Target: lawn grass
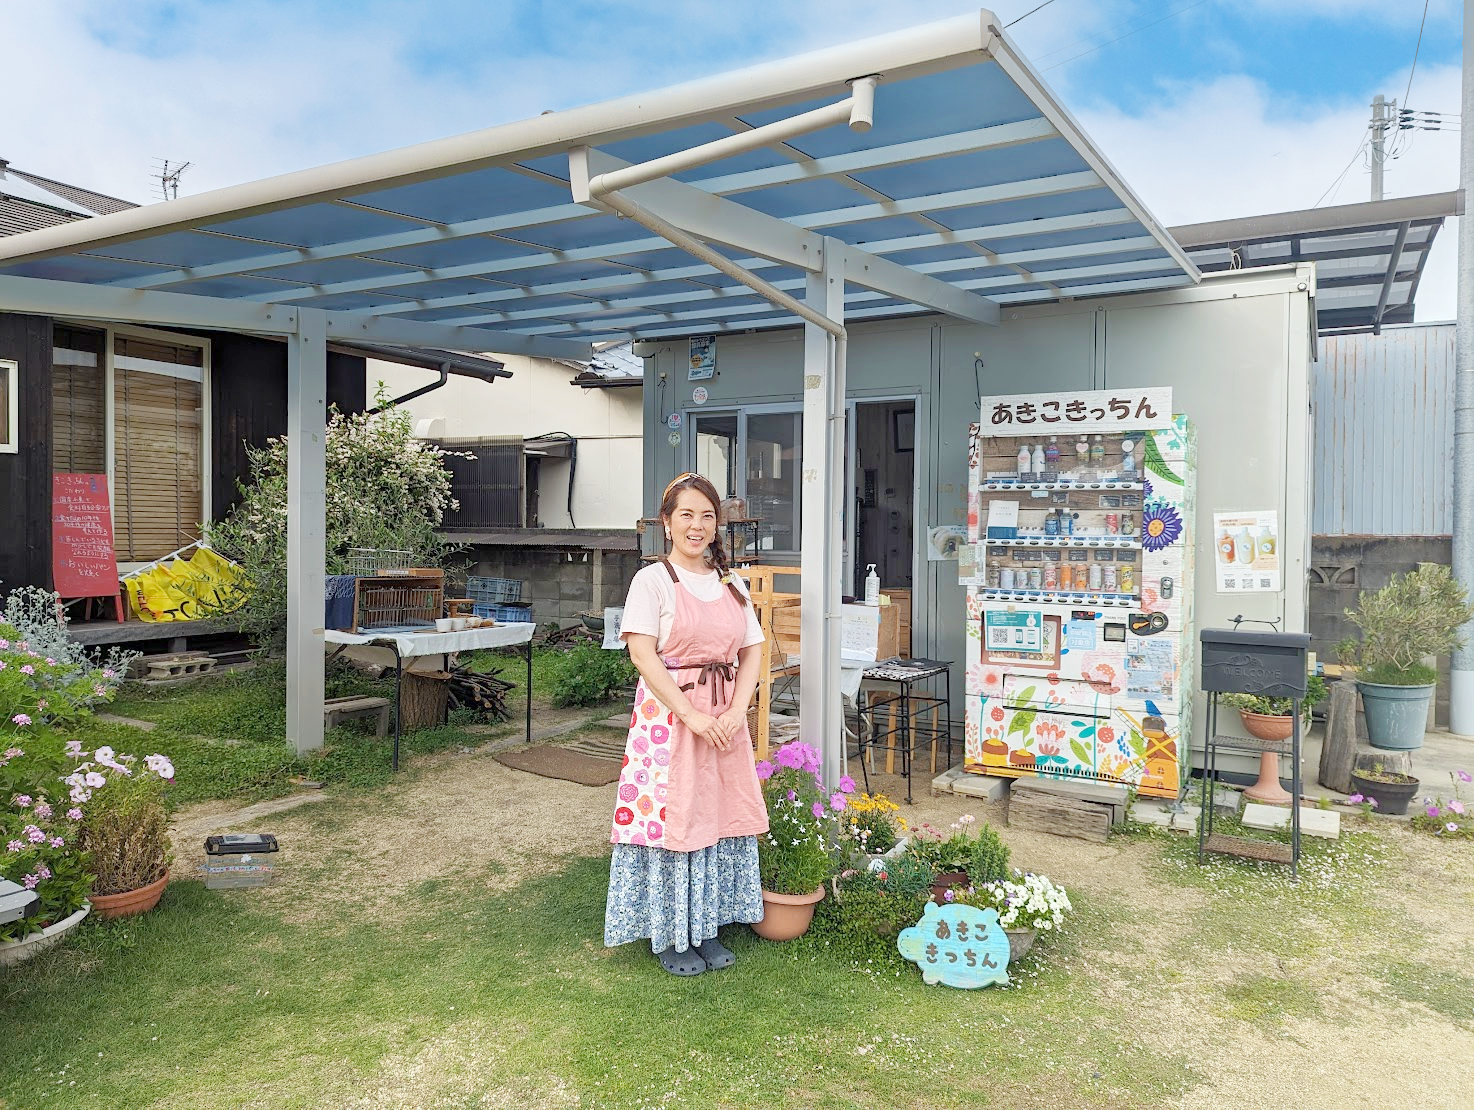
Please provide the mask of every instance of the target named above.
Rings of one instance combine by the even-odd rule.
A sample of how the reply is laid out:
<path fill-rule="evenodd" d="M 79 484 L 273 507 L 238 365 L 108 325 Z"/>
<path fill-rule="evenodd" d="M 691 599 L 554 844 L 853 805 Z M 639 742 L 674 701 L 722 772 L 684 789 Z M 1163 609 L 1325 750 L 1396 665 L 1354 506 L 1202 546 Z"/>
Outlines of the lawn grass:
<path fill-rule="evenodd" d="M 194 881 L 173 884 L 159 910 L 133 923 L 85 925 L 77 944 L 41 957 L 0 981 L 6 1050 L 0 1060 L 0 1105 L 324 1107 L 371 1091 L 426 1055 L 445 1061 L 474 1050 L 474 1077 L 451 1070 L 402 1095 L 405 1105 L 469 1105 L 482 1090 L 523 1091 L 526 1105 L 776 1107 L 1158 1105 L 1197 1082 L 1187 1061 L 1138 1043 L 1126 1022 L 1094 1001 L 1077 971 L 1078 942 L 1066 934 L 1015 970 L 1019 989 L 965 992 L 923 986 L 916 975 L 858 975 L 837 954 L 759 941 L 743 928 L 730 930 L 737 967 L 685 981 L 661 973 L 644 943 L 609 951 L 600 946 L 608 857 L 570 858 L 561 872 L 495 895 L 463 882 L 421 883 L 411 924 L 393 925 L 346 914 L 330 928 L 293 924 L 257 909 L 250 892 L 210 893 Z M 1083 930 L 1115 928 L 1108 915 L 1082 908 Z"/>

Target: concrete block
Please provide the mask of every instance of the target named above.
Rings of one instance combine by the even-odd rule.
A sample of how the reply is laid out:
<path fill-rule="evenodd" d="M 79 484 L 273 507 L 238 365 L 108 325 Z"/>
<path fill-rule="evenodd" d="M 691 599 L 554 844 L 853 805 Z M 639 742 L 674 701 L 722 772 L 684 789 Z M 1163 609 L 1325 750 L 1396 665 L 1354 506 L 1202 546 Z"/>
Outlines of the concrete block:
<path fill-rule="evenodd" d="M 1011 780 L 1004 777 L 980 775 L 965 773 L 962 778 L 953 782 L 952 789 L 955 794 L 978 799 L 990 804 L 994 804 L 1002 801 L 1007 796 Z"/>
<path fill-rule="evenodd" d="M 1138 799 L 1130 808 L 1129 819 L 1137 823 L 1164 828 L 1172 828 L 1174 815 L 1167 807 L 1167 802 L 1151 799 Z"/>
<path fill-rule="evenodd" d="M 1226 811 L 1230 813 L 1237 813 L 1243 803 L 1241 792 L 1220 785 L 1213 792 L 1213 803 L 1216 810 Z"/>
<path fill-rule="evenodd" d="M 962 767 L 954 767 L 932 778 L 931 787 L 932 797 L 953 793 L 952 784 L 958 779 L 968 774 Z"/>
<path fill-rule="evenodd" d="M 1197 833 L 1198 820 L 1201 813 L 1201 807 L 1196 805 L 1184 805 L 1181 812 L 1170 812 L 1171 821 L 1168 827 L 1175 831 Z"/>
<path fill-rule="evenodd" d="M 1243 824 L 1249 827 L 1268 830 L 1289 828 L 1290 812 L 1288 807 L 1269 806 L 1256 803 L 1248 803 L 1244 808 L 1242 818 Z M 1300 821 L 1302 834 L 1328 839 L 1339 839 L 1340 815 L 1334 811 L 1325 811 L 1300 807 Z"/>

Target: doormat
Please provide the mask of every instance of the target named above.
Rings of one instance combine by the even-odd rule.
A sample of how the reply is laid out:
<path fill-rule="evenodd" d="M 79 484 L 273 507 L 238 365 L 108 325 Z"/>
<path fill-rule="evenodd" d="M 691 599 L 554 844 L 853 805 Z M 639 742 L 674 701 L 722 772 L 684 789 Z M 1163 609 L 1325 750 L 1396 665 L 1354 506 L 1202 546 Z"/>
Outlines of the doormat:
<path fill-rule="evenodd" d="M 519 751 L 494 755 L 494 759 L 505 766 L 550 778 L 566 780 L 593 787 L 605 786 L 617 781 L 622 767 L 626 736 L 581 736 L 565 744 L 547 744 Z"/>

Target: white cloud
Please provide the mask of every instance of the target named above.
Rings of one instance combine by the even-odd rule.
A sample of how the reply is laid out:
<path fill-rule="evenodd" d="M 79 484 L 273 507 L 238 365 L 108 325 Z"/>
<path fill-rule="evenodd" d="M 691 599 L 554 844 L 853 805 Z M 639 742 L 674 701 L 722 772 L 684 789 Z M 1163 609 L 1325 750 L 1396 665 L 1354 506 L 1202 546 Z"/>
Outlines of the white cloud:
<path fill-rule="evenodd" d="M 1393 73 L 1356 100 L 1298 104 L 1271 97 L 1259 83 L 1240 76 L 1187 85 L 1164 86 L 1153 109 L 1135 116 L 1098 103 L 1077 113 L 1087 130 L 1158 218 L 1169 226 L 1312 207 L 1345 166 L 1364 133 L 1374 92 L 1402 90 L 1408 76 Z M 1385 195 L 1392 197 L 1447 191 L 1458 187 L 1458 142 L 1456 133 L 1416 133 L 1400 157 L 1386 164 Z M 1418 295 L 1418 319 L 1453 319 L 1456 220 L 1450 220 L 1440 233 Z M 1417 102 L 1456 112 L 1460 101 L 1460 74 L 1454 66 L 1419 68 Z M 1339 185 L 1322 205 L 1370 200 L 1368 170 L 1359 156 Z"/>

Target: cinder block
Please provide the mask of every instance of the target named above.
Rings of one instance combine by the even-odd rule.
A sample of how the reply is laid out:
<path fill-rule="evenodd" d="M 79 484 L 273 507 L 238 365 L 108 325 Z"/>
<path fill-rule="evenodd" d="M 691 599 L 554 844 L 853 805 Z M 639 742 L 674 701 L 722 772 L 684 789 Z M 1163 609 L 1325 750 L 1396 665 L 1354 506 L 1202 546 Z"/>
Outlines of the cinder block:
<path fill-rule="evenodd" d="M 962 777 L 953 782 L 952 791 L 956 794 L 981 800 L 990 804 L 1001 802 L 1007 794 L 1012 780 L 997 776 L 978 775 L 965 773 Z"/>
<path fill-rule="evenodd" d="M 1256 803 L 1247 803 L 1244 808 L 1242 818 L 1243 824 L 1249 827 L 1269 830 L 1288 828 L 1290 820 L 1289 807 L 1270 806 Z M 1300 822 L 1302 834 L 1328 839 L 1339 839 L 1340 815 L 1334 811 L 1325 811 L 1300 807 Z"/>

